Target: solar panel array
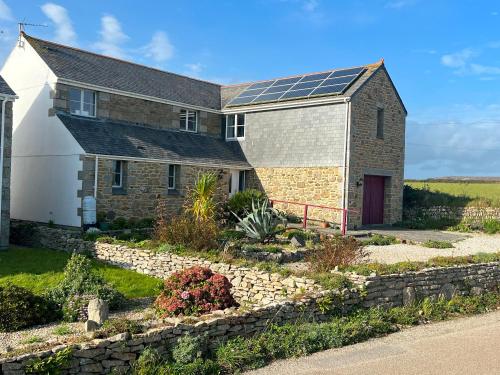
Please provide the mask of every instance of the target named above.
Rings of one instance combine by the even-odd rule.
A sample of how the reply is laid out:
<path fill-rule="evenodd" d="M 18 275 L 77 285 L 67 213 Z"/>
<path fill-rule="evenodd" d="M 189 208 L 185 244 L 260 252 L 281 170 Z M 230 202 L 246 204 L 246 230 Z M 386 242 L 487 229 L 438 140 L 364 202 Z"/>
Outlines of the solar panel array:
<path fill-rule="evenodd" d="M 240 94 L 229 102 L 227 106 L 234 106 L 299 99 L 328 95 L 337 95 L 342 94 L 365 70 L 364 66 L 363 67 L 353 68 L 306 75 L 290 78 L 286 78 L 266 81 L 253 84 L 247 88 Z"/>

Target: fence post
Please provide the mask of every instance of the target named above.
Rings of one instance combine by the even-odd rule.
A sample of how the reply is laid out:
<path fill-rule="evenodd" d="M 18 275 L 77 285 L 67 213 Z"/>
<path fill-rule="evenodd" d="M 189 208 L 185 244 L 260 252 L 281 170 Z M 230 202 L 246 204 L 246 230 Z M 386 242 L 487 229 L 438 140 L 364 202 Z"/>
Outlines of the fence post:
<path fill-rule="evenodd" d="M 347 215 L 347 209 L 343 209 L 342 216 L 341 232 L 342 236 L 345 236 L 346 234 Z"/>
<path fill-rule="evenodd" d="M 303 224 L 303 228 L 306 229 L 307 227 L 307 221 L 308 209 L 308 205 L 306 205 L 308 204 L 304 205 L 304 213 Z"/>

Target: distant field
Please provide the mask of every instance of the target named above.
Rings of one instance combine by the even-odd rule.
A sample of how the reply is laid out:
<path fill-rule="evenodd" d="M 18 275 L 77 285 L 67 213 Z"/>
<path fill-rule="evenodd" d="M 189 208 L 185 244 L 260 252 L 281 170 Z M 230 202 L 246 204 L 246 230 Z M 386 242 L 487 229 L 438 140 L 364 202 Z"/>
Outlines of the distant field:
<path fill-rule="evenodd" d="M 444 194 L 456 197 L 466 197 L 470 200 L 465 204 L 470 205 L 493 206 L 500 207 L 500 183 L 490 182 L 436 182 L 414 181 L 405 181 L 405 184 L 415 188 L 421 189 L 426 188 L 435 193 L 444 193 Z"/>

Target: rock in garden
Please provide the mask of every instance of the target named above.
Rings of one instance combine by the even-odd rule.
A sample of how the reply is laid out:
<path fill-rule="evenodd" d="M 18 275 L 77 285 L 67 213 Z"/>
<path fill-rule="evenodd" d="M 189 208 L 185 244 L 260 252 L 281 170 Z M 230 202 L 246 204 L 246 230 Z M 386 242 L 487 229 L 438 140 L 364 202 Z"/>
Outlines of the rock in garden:
<path fill-rule="evenodd" d="M 403 290 L 403 305 L 406 306 L 413 305 L 416 301 L 416 293 L 415 288 L 411 287 L 405 287 Z"/>
<path fill-rule="evenodd" d="M 109 312 L 109 304 L 105 301 L 101 299 L 94 299 L 89 302 L 88 307 L 88 320 L 96 322 L 99 326 L 103 324 L 108 318 Z"/>
<path fill-rule="evenodd" d="M 292 246 L 298 248 L 303 247 L 305 246 L 305 242 L 303 238 L 298 238 L 300 237 L 293 236 L 290 242 Z"/>
<path fill-rule="evenodd" d="M 453 298 L 456 293 L 456 287 L 449 283 L 445 283 L 441 288 L 439 293 L 439 297 L 449 300 Z"/>
<path fill-rule="evenodd" d="M 85 323 L 85 332 L 93 332 L 98 330 L 99 329 L 100 325 L 96 323 L 97 322 L 91 320 L 87 320 Z"/>
<path fill-rule="evenodd" d="M 477 296 L 482 294 L 483 292 L 483 288 L 479 287 L 472 287 L 470 291 L 470 294 L 474 296 Z"/>

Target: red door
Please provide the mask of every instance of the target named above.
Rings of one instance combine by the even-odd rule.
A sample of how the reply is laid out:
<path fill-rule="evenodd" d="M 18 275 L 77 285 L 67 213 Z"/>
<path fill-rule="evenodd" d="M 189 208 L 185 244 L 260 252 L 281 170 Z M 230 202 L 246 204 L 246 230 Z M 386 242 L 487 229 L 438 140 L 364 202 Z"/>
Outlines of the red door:
<path fill-rule="evenodd" d="M 383 224 L 384 208 L 384 186 L 385 178 L 381 176 L 364 175 L 364 182 L 363 205 L 363 212 L 362 223 L 363 225 L 374 224 Z"/>

